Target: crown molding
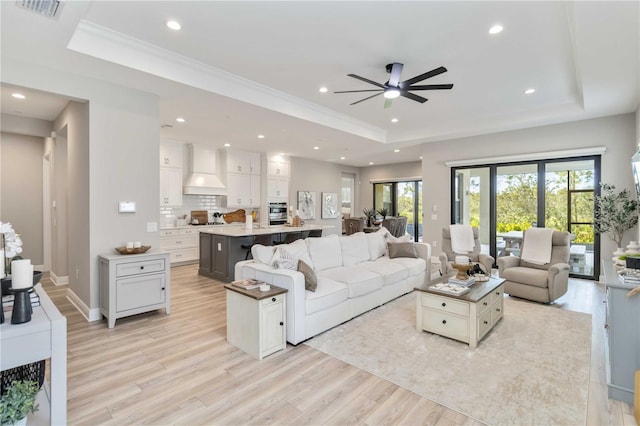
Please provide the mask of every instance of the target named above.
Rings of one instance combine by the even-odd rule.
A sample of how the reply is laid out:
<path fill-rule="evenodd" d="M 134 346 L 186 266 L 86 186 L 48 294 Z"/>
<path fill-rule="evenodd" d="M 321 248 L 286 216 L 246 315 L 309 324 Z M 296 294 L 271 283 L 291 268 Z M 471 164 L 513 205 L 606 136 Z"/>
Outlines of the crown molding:
<path fill-rule="evenodd" d="M 478 165 L 498 164 L 516 162 L 563 158 L 582 157 L 586 156 L 601 155 L 607 151 L 605 146 L 577 149 L 542 152 L 502 156 L 489 157 L 465 160 L 460 160 L 445 162 L 445 166 L 450 167 L 458 167 Z"/>
<path fill-rule="evenodd" d="M 95 24 L 82 19 L 66 47 L 71 50 L 196 88 L 251 104 L 378 142 L 387 143 L 387 132 L 383 129 L 339 113 L 247 79 L 238 76 L 157 46 Z"/>

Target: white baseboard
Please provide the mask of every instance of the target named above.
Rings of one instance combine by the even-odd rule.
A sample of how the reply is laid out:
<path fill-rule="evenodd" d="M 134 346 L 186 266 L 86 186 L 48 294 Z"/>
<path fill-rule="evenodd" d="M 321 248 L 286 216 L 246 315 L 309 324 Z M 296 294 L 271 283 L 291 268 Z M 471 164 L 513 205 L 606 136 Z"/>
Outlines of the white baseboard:
<path fill-rule="evenodd" d="M 54 285 L 65 285 L 69 284 L 69 277 L 67 276 L 58 276 L 52 271 L 50 271 L 50 278 Z"/>
<path fill-rule="evenodd" d="M 67 289 L 67 298 L 85 318 L 89 322 L 98 321 L 102 319 L 99 308 L 90 309 L 71 289 Z"/>

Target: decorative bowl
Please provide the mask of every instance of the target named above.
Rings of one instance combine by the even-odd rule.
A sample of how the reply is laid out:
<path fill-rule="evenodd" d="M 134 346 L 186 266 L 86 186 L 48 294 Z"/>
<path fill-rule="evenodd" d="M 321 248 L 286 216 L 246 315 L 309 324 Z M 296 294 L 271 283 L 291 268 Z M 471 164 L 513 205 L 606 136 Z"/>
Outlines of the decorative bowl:
<path fill-rule="evenodd" d="M 119 253 L 124 255 L 133 254 L 139 254 L 147 252 L 151 247 L 152 246 L 142 246 L 138 248 L 128 248 L 125 246 L 121 247 L 117 247 L 116 250 Z"/>

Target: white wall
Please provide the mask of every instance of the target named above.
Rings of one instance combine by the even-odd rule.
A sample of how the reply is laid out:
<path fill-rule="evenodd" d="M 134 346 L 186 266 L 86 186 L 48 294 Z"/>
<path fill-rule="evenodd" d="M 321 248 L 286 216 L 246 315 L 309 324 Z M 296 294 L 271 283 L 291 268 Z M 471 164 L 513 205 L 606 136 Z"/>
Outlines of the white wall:
<path fill-rule="evenodd" d="M 342 230 L 342 225 L 341 218 L 331 219 L 321 219 L 321 192 L 330 192 L 337 193 L 339 198 L 341 193 L 341 177 L 343 172 L 348 173 L 356 174 L 356 181 L 358 178 L 358 169 L 333 163 L 304 159 L 296 157 L 290 157 L 290 173 L 291 177 L 290 184 L 289 205 L 297 209 L 297 191 L 316 191 L 316 207 L 315 220 L 305 220 L 305 223 L 311 223 L 331 227 L 323 230 L 323 235 L 336 234 L 341 234 Z"/>
<path fill-rule="evenodd" d="M 433 205 L 438 205 L 438 217 L 437 221 L 427 220 L 423 224 L 424 242 L 438 241 L 438 247 L 434 249 L 434 255 L 438 255 L 440 251 L 439 243 L 442 228 L 450 223 L 450 168 L 444 165 L 446 161 L 461 160 L 518 154 L 533 153 L 602 146 L 606 146 L 606 152 L 602 157 L 602 182 L 615 185 L 619 189 L 628 189 L 634 192 L 630 160 L 636 149 L 636 121 L 634 113 L 615 116 L 507 132 L 430 143 L 422 145 L 423 211 L 427 212 L 432 211 Z M 602 240 L 602 253 L 604 257 L 615 249 L 613 242 L 604 236 Z M 633 238 L 637 231 L 628 233 L 627 240 L 638 239 Z"/>
<path fill-rule="evenodd" d="M 3 132 L 32 136 L 49 137 L 53 128 L 53 124 L 51 121 L 33 118 L 16 116 L 9 114 L 3 113 L 0 115 L 1 127 Z"/>
<path fill-rule="evenodd" d="M 99 299 L 97 256 L 102 253 L 111 253 L 125 241 L 140 241 L 155 248 L 159 242 L 159 232 L 147 232 L 147 223 L 157 223 L 159 200 L 159 134 L 158 101 L 156 96 L 84 77 L 61 73 L 56 70 L 12 60 L 3 62 L 2 81 L 9 84 L 50 92 L 77 99 L 88 100 L 87 104 L 78 103 L 56 121 L 56 129 L 67 125 L 69 146 L 69 235 L 70 295 L 83 313 L 91 318 L 99 319 L 98 309 Z M 138 211 L 133 214 L 118 214 L 118 201 L 136 201 Z"/>

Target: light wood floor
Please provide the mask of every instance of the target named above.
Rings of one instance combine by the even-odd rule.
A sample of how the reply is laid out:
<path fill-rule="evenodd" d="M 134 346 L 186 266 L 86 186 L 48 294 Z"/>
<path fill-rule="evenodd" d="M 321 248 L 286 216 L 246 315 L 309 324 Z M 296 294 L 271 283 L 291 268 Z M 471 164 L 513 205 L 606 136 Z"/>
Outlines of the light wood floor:
<path fill-rule="evenodd" d="M 178 424 L 182 425 L 305 424 L 396 424 L 475 425 L 482 424 L 366 372 L 301 344 L 258 361 L 227 343 L 225 339 L 225 295 L 221 283 L 197 275 L 195 265 L 172 268 L 172 313 L 168 316 L 161 311 L 118 320 L 115 329 L 107 329 L 106 320 L 89 324 L 65 298 L 66 286 L 55 287 L 45 280 L 44 287 L 68 321 L 68 424 L 99 425 L 149 424 L 156 425 Z M 587 425 L 635 425 L 630 405 L 607 399 L 604 364 L 602 288 L 591 281 L 571 280 L 569 293 L 549 308 L 593 313 L 593 344 L 590 392 Z"/>

